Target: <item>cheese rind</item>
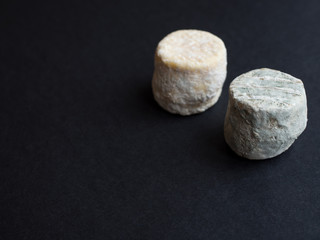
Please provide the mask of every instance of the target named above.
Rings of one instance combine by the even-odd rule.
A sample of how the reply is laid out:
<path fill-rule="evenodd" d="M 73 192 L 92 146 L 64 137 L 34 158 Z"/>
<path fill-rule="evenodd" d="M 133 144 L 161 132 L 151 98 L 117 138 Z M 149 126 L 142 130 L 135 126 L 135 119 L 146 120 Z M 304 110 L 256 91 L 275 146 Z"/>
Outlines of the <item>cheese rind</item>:
<path fill-rule="evenodd" d="M 288 74 L 270 69 L 264 68 L 251 71 L 241 75 L 232 81 L 229 90 L 229 101 L 225 119 L 224 130 L 225 139 L 229 146 L 240 156 L 250 159 L 265 159 L 275 157 L 288 149 L 299 135 L 303 132 L 306 127 L 307 121 L 307 101 L 304 86 L 302 81 Z"/>
<path fill-rule="evenodd" d="M 156 50 L 155 57 L 155 67 L 152 82 L 152 88 L 155 99 L 161 107 L 172 113 L 184 115 L 188 115 L 202 112 L 216 103 L 221 93 L 222 87 L 226 77 L 226 67 L 227 63 L 226 56 L 226 50 L 222 40 L 210 33 L 204 31 L 194 30 L 180 30 L 170 34 L 160 41 Z"/>

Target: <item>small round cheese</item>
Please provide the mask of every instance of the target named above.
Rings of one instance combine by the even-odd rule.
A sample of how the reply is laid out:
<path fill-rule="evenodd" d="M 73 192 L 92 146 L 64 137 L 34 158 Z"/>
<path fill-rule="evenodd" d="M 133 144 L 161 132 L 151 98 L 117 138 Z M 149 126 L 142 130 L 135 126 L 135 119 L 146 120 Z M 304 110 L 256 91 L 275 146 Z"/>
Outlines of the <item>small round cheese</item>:
<path fill-rule="evenodd" d="M 225 119 L 224 132 L 226 141 L 231 148 L 240 156 L 250 159 L 265 159 L 275 157 L 288 149 L 299 135 L 303 132 L 306 127 L 307 121 L 307 103 L 305 91 L 302 81 L 288 74 L 270 69 L 264 68 L 251 71 L 241 75 L 234 79 L 229 88 L 229 100 L 228 107 Z"/>
<path fill-rule="evenodd" d="M 196 30 L 180 30 L 167 35 L 163 40 L 159 42 L 155 55 L 155 67 L 152 82 L 152 88 L 155 99 L 161 107 L 172 113 L 187 115 L 198 113 L 204 111 L 216 103 L 221 93 L 222 87 L 226 77 L 226 70 L 227 62 L 226 49 L 222 40 L 214 35 L 208 32 Z"/>

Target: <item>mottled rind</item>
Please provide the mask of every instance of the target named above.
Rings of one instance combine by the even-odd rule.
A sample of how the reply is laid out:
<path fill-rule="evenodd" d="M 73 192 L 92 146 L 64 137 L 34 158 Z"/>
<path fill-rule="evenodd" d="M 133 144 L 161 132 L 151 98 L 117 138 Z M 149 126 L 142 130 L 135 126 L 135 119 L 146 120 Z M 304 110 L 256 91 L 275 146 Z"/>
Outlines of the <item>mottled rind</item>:
<path fill-rule="evenodd" d="M 290 75 L 274 70 L 264 68 L 251 71 L 236 78 L 231 84 L 229 90 L 229 101 L 225 121 L 224 132 L 226 141 L 231 148 L 240 156 L 250 159 L 265 159 L 275 157 L 288 149 L 299 135 L 303 132 L 306 127 L 307 121 L 307 103 L 305 91 L 302 81 Z"/>
<path fill-rule="evenodd" d="M 222 87 L 226 77 L 226 67 L 227 63 L 226 56 L 226 49 L 221 39 L 207 32 L 196 30 L 179 30 L 168 35 L 159 43 L 155 55 L 155 67 L 152 82 L 152 86 L 154 97 L 158 104 L 169 112 L 184 115 L 188 115 L 198 113 L 204 111 L 216 103 L 221 93 Z"/>

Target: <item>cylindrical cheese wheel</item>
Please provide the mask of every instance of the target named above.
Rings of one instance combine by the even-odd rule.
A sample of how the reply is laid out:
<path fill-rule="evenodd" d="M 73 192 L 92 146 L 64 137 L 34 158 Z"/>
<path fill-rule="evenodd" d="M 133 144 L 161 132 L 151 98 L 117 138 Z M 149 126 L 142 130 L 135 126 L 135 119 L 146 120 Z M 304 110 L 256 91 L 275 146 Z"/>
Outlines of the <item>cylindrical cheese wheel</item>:
<path fill-rule="evenodd" d="M 222 40 L 216 36 L 208 32 L 196 30 L 180 30 L 167 35 L 164 39 L 159 42 L 155 55 L 155 67 L 152 82 L 152 86 L 154 97 L 158 104 L 169 112 L 184 115 L 188 115 L 198 113 L 204 111 L 216 103 L 221 93 L 222 87 L 226 77 L 226 70 L 227 62 L 226 49 Z"/>
<path fill-rule="evenodd" d="M 288 74 L 270 69 L 264 68 L 251 71 L 241 75 L 232 81 L 229 90 L 229 101 L 225 120 L 224 131 L 225 139 L 231 149 L 241 156 L 250 159 L 265 159 L 275 157 L 288 149 L 299 135 L 303 132 L 306 127 L 307 121 L 307 103 L 305 91 L 302 81 Z"/>

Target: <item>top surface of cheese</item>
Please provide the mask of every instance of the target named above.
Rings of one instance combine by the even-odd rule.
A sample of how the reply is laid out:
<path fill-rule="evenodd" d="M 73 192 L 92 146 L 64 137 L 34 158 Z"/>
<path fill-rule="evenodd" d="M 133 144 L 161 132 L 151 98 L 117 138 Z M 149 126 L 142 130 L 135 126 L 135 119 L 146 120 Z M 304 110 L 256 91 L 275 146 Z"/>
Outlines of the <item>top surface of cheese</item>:
<path fill-rule="evenodd" d="M 209 32 L 197 30 L 178 30 L 167 35 L 164 39 L 159 42 L 157 49 L 157 54 L 163 62 L 171 67 L 183 68 L 188 69 L 209 68 L 215 65 L 217 60 L 220 60 L 224 53 L 226 55 L 226 50 L 223 41 L 219 38 Z"/>
<path fill-rule="evenodd" d="M 280 108 L 290 108 L 301 102 L 301 100 L 305 98 L 305 90 L 302 81 L 288 74 L 278 71 L 266 68 L 262 68 L 251 71 L 241 75 L 234 80 L 233 81 L 230 86 L 230 92 L 238 101 L 257 109 Z"/>

